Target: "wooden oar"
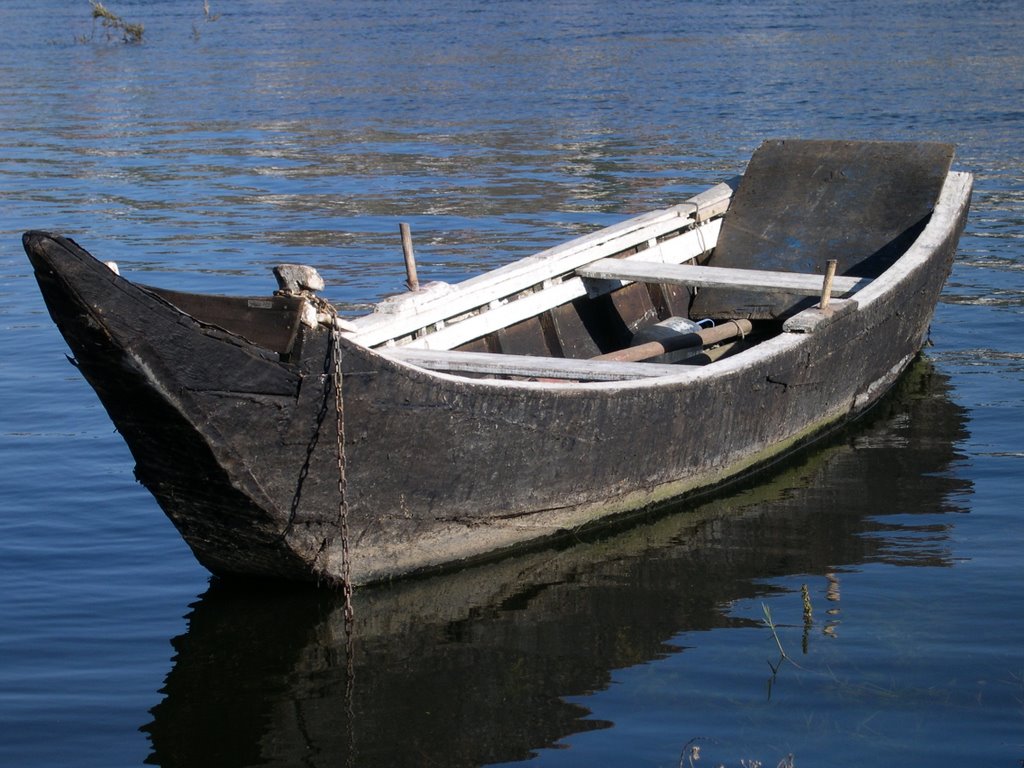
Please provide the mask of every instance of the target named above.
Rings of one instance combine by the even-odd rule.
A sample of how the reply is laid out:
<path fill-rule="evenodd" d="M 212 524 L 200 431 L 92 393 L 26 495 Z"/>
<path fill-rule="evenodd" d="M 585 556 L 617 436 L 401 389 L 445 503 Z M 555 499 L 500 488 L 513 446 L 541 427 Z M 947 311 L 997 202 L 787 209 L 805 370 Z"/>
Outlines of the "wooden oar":
<path fill-rule="evenodd" d="M 748 319 L 726 321 L 719 325 L 691 333 L 684 333 L 593 357 L 592 360 L 598 360 L 620 362 L 632 362 L 645 360 L 684 348 L 698 349 L 703 346 L 718 343 L 737 336 L 745 336 L 751 332 L 753 326 Z"/>

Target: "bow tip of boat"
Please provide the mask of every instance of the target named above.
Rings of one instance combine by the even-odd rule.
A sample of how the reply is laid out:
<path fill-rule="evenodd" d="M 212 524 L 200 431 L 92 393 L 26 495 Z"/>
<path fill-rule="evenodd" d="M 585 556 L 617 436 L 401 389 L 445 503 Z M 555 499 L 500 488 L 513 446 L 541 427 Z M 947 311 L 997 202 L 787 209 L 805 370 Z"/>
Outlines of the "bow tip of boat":
<path fill-rule="evenodd" d="M 101 264 L 116 274 L 120 273 L 112 262 L 107 263 L 101 262 L 80 246 L 73 240 L 62 235 L 42 230 L 28 230 L 22 236 L 23 247 L 36 273 L 45 275 L 66 272 L 71 269 L 93 271 Z"/>
<path fill-rule="evenodd" d="M 43 250 L 43 247 L 46 242 L 52 240 L 53 236 L 47 232 L 39 230 L 30 230 L 23 233 L 22 238 L 23 247 L 26 253 L 30 258 L 35 254 Z"/>
<path fill-rule="evenodd" d="M 65 238 L 47 231 L 39 230 L 28 230 L 21 236 L 24 249 L 31 262 L 37 271 L 43 269 L 52 269 L 55 254 L 66 251 L 67 247 L 62 241 L 66 242 Z"/>

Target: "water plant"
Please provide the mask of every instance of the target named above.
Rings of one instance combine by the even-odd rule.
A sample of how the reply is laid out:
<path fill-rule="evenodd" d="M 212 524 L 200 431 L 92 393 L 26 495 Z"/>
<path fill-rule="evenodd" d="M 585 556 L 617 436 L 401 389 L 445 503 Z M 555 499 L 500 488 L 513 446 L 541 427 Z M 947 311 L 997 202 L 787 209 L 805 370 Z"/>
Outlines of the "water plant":
<path fill-rule="evenodd" d="M 808 587 L 806 584 L 801 584 L 801 592 L 803 607 L 803 622 L 802 651 L 805 656 L 808 654 L 809 646 L 809 637 L 811 629 L 813 625 L 813 608 Z"/>
<path fill-rule="evenodd" d="M 707 756 L 702 754 L 702 742 L 716 743 L 713 739 L 697 737 L 692 739 L 685 744 L 681 753 L 677 768 L 698 768 L 697 763 Z M 742 768 L 769 768 L 767 764 L 758 759 L 742 758 L 735 764 Z M 774 768 L 795 768 L 794 754 L 790 753 L 780 760 Z M 726 768 L 726 764 L 714 758 L 708 765 L 712 768 Z"/>
<path fill-rule="evenodd" d="M 209 2 L 209 0 L 204 0 L 203 4 L 204 18 L 206 23 L 215 22 L 220 18 L 220 14 L 216 14 L 212 13 Z M 194 23 L 192 25 L 192 38 L 197 41 L 201 38 L 201 33 L 198 26 Z"/>
<path fill-rule="evenodd" d="M 770 661 L 768 662 L 773 672 L 773 678 L 784 661 L 788 661 L 795 666 L 800 667 L 789 656 L 783 646 L 769 608 L 766 604 L 762 603 L 762 608 L 765 624 L 770 630 L 780 653 L 780 659 L 774 666 Z"/>
<path fill-rule="evenodd" d="M 101 3 L 96 0 L 89 0 L 92 8 L 92 18 L 100 21 L 107 33 L 108 40 L 116 34 L 120 32 L 123 43 L 141 43 L 144 32 L 144 25 L 128 22 L 108 9 Z"/>

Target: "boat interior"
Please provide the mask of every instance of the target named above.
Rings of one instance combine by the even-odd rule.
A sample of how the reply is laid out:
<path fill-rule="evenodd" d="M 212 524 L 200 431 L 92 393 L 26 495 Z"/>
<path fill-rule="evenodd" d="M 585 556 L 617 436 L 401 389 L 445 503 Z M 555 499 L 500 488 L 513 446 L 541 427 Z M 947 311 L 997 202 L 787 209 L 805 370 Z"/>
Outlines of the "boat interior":
<path fill-rule="evenodd" d="M 738 353 L 782 332 L 808 330 L 811 319 L 856 308 L 855 294 L 893 265 L 925 228 L 949 171 L 954 151 L 950 145 L 884 142 L 768 141 L 755 152 L 744 174 L 670 208 L 645 214 L 455 285 L 436 283 L 382 301 L 372 314 L 354 320 L 346 336 L 395 360 L 418 367 L 472 377 L 586 381 L 620 380 L 680 373 L 680 366 L 704 365 Z M 224 299 L 155 291 L 169 302 L 197 319 L 238 334 L 288 359 L 300 335 L 304 296 L 283 293 L 264 299 Z"/>

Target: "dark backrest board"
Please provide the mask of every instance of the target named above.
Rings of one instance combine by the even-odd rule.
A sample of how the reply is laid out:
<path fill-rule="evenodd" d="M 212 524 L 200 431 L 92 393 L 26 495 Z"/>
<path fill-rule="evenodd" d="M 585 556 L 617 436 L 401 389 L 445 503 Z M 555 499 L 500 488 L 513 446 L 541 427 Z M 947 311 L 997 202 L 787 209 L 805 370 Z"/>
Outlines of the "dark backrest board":
<path fill-rule="evenodd" d="M 765 142 L 752 156 L 724 222 L 710 266 L 824 274 L 827 259 L 837 259 L 837 274 L 874 277 L 889 267 L 915 239 L 928 221 L 952 162 L 954 146 L 940 143 L 774 140 Z M 790 295 L 707 288 L 697 293 L 690 311 L 693 317 L 768 319 L 782 317 L 815 302 Z"/>

